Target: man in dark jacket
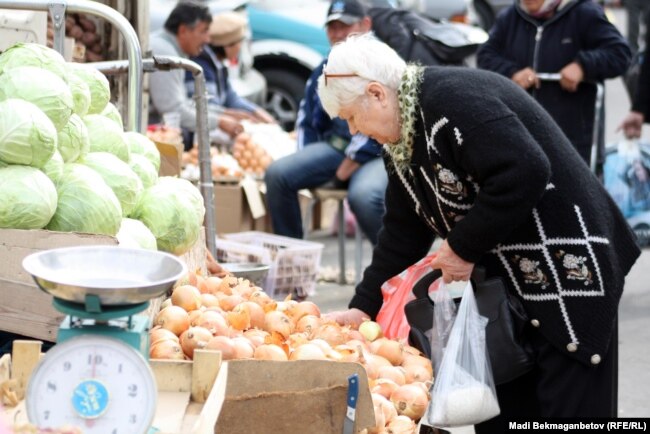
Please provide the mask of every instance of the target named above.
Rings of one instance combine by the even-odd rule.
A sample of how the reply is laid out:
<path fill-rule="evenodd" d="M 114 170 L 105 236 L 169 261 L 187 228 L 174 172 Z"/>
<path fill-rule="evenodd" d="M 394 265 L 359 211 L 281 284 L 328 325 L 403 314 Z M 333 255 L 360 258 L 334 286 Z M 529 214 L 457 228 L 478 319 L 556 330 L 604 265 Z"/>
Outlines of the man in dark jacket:
<path fill-rule="evenodd" d="M 500 15 L 491 30 L 489 40 L 478 52 L 477 63 L 480 68 L 491 70 L 510 78 L 529 92 L 551 115 L 586 162 L 590 163 L 594 128 L 596 89 L 594 83 L 621 75 L 627 68 L 632 54 L 624 37 L 607 19 L 600 6 L 591 0 L 519 0 Z M 538 77 L 538 73 L 559 73 L 561 78 L 558 82 L 543 81 Z"/>

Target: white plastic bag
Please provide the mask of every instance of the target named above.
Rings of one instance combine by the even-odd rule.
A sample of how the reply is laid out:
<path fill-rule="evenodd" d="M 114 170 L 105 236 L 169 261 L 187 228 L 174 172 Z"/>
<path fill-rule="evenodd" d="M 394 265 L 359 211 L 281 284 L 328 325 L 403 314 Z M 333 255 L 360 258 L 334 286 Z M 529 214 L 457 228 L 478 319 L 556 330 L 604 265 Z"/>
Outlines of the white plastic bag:
<path fill-rule="evenodd" d="M 432 329 L 425 334 L 430 333 L 428 337 L 431 344 L 431 357 L 433 364 L 434 372 L 438 372 L 447 343 L 456 317 L 457 307 L 446 284 L 442 280 L 437 290 L 429 293 L 429 295 L 432 299 L 434 308 Z"/>
<path fill-rule="evenodd" d="M 486 346 L 485 329 L 488 320 L 479 314 L 472 286 L 469 282 L 465 289 L 435 380 L 431 394 L 430 408 L 428 414 L 430 425 L 438 427 L 450 427 L 476 424 L 497 416 L 500 412 Z"/>

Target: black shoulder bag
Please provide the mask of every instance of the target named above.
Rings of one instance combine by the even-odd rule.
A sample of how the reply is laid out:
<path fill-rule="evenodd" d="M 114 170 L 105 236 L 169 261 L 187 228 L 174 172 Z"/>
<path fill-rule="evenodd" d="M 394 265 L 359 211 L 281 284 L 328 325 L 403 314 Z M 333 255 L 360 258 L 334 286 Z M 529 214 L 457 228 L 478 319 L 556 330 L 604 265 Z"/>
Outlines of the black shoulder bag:
<path fill-rule="evenodd" d="M 521 340 L 527 321 L 527 316 L 519 300 L 509 294 L 502 280 L 497 277 L 485 279 L 485 270 L 481 267 L 476 267 L 472 275 L 472 282 L 475 292 L 476 300 L 480 314 L 488 318 L 486 329 L 486 341 L 495 383 L 497 385 L 509 382 L 530 371 L 533 366 L 532 349 Z M 432 282 L 441 277 L 441 270 L 433 270 L 418 281 L 412 290 L 416 298 L 405 305 L 405 315 L 410 326 L 409 343 L 431 358 L 431 345 L 427 335 L 432 329 L 434 304 L 428 295 L 428 289 Z M 461 301 L 457 298 L 456 303 Z"/>

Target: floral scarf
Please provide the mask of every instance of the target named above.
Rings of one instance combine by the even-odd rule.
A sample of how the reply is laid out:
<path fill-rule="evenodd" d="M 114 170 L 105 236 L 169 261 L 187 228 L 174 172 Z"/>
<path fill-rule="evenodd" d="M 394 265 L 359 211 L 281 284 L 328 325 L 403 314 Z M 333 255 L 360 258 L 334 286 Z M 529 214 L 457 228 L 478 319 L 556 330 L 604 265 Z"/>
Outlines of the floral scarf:
<path fill-rule="evenodd" d="M 401 83 L 398 89 L 398 101 L 400 113 L 400 124 L 401 130 L 399 139 L 397 142 L 385 144 L 384 149 L 389 155 L 395 169 L 402 173 L 407 173 L 413 150 L 413 143 L 415 135 L 415 123 L 419 105 L 419 93 L 424 71 L 423 67 L 411 64 L 407 66 L 404 72 Z"/>

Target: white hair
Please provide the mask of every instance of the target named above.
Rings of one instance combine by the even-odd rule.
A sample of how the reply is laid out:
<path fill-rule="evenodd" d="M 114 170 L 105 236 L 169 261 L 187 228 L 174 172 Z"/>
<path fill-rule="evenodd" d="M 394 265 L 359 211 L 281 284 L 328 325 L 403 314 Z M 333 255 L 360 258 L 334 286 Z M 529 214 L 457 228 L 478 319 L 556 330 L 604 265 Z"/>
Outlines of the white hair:
<path fill-rule="evenodd" d="M 376 81 L 393 90 L 397 90 L 402 78 L 406 64 L 393 49 L 370 34 L 366 33 L 361 35 L 351 35 L 344 41 L 333 46 L 322 74 L 318 81 L 318 91 L 322 106 L 332 118 L 337 117 L 341 107 L 351 104 L 355 99 L 364 94 L 366 85 L 372 81 Z M 324 74 L 357 74 L 359 77 L 334 77 L 328 78 L 326 86 Z"/>

